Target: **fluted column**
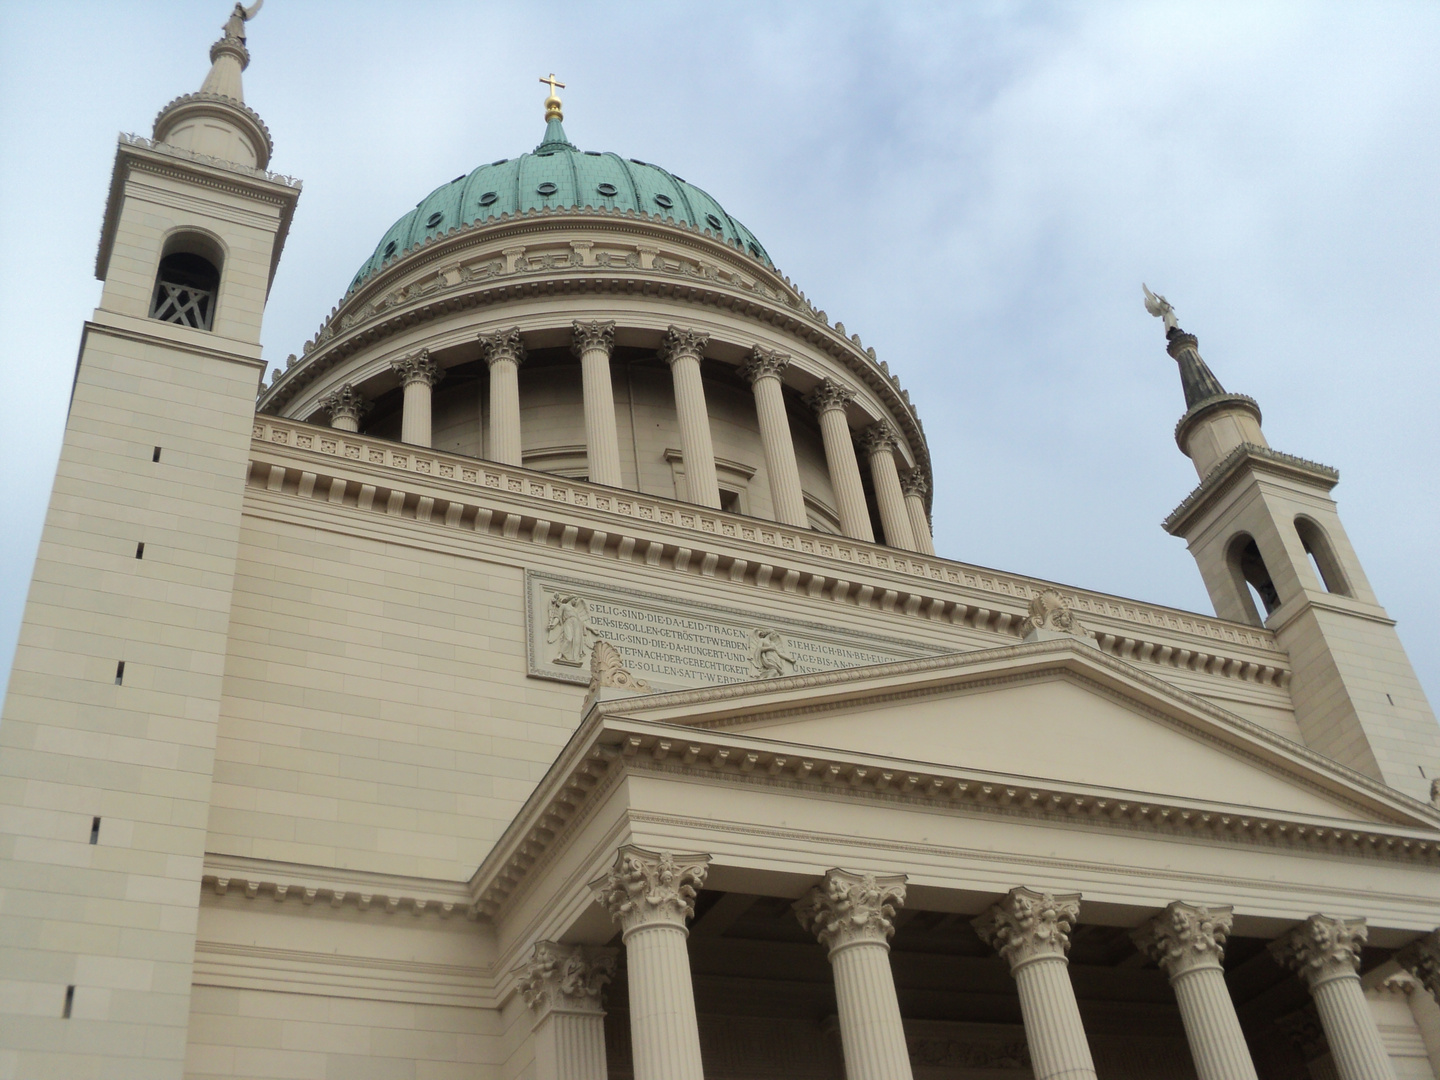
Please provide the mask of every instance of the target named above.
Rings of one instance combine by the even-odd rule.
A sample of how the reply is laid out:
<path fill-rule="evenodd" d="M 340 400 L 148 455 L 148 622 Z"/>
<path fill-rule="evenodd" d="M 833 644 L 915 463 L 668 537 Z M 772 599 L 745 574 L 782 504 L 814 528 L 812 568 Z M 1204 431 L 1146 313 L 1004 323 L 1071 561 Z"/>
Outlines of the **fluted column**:
<path fill-rule="evenodd" d="M 589 480 L 595 483 L 616 487 L 622 487 L 618 439 L 610 364 L 615 326 L 613 321 L 575 322 L 573 326 L 572 351 L 579 357 L 582 368 L 583 398 Z"/>
<path fill-rule="evenodd" d="M 358 432 L 360 418 L 369 409 L 369 404 L 351 384 L 344 384 L 320 401 L 321 410 L 328 413 L 330 418 L 330 425 L 333 429 L 350 432 Z"/>
<path fill-rule="evenodd" d="M 935 552 L 929 518 L 926 508 L 925 497 L 929 490 L 929 484 L 923 473 L 917 468 L 909 472 L 901 481 L 901 486 L 916 548 L 920 552 L 933 555 Z"/>
<path fill-rule="evenodd" d="M 786 355 L 756 346 L 751 359 L 740 371 L 752 384 L 772 501 L 776 520 L 789 525 L 805 527 L 808 522 L 791 430 L 783 397 L 782 378 L 790 358 Z"/>
<path fill-rule="evenodd" d="M 895 451 L 898 446 L 898 436 L 891 425 L 881 422 L 869 426 L 861 436 L 861 445 L 868 459 L 886 545 L 912 551 L 917 549 L 895 461 Z"/>
<path fill-rule="evenodd" d="M 421 349 L 418 353 L 392 362 L 391 367 L 398 375 L 403 391 L 403 401 L 401 442 L 429 448 L 432 443 L 432 387 L 441 378 L 441 372 L 430 358 L 428 349 Z"/>
<path fill-rule="evenodd" d="M 607 1080 L 607 1066 L 601 989 L 612 979 L 615 966 L 615 950 L 562 944 L 545 941 L 535 943 L 530 960 L 519 970 L 518 990 L 532 1011 L 536 1069 L 535 1080 Z"/>
<path fill-rule="evenodd" d="M 664 337 L 661 355 L 671 367 L 689 498 L 691 502 L 719 509 L 720 500 L 711 433 L 701 374 L 700 361 L 709 339 L 708 335 L 671 326 Z"/>
<path fill-rule="evenodd" d="M 895 908 L 904 904 L 905 875 L 860 874 L 832 868 L 822 882 L 793 906 L 801 922 L 828 948 L 833 971 L 847 1080 L 910 1080 L 912 1071 L 889 959 L 889 938 L 893 935 Z"/>
<path fill-rule="evenodd" d="M 1440 930 L 1436 930 L 1407 946 L 1396 955 L 1396 960 L 1420 982 L 1439 1003 L 1440 1001 Z"/>
<path fill-rule="evenodd" d="M 1222 964 L 1224 944 L 1232 926 L 1231 906 L 1207 907 L 1174 902 L 1165 911 L 1135 932 L 1133 937 L 1140 950 L 1158 963 L 1166 973 L 1175 992 L 1199 1080 L 1255 1080 L 1257 1074 L 1225 981 Z"/>
<path fill-rule="evenodd" d="M 1359 979 L 1360 952 L 1368 933 L 1364 918 L 1344 919 L 1315 915 L 1270 946 L 1272 955 L 1283 965 L 1297 970 L 1310 989 L 1340 1080 L 1396 1080 L 1392 1065 Z"/>
<path fill-rule="evenodd" d="M 842 534 L 856 539 L 872 542 L 874 538 L 852 437 L 846 416 L 846 406 L 854 397 L 854 390 L 826 378 L 815 388 L 809 400 L 819 419 L 829 474 L 835 494 Z"/>
<path fill-rule="evenodd" d="M 525 358 L 525 347 L 518 328 L 479 336 L 484 357 L 489 367 L 490 381 L 490 419 L 488 435 L 488 458 L 502 464 L 518 466 L 522 464 L 518 370 Z"/>
<path fill-rule="evenodd" d="M 590 885 L 597 899 L 620 925 L 627 955 L 632 1052 L 635 1080 L 703 1080 L 698 1028 L 686 942 L 686 922 L 694 914 L 694 899 L 705 878 L 709 855 L 673 855 L 667 852 L 652 852 L 628 845 L 620 848 L 612 871 Z"/>
<path fill-rule="evenodd" d="M 1035 1080 L 1095 1080 L 1096 1073 L 1068 972 L 1069 933 L 1078 917 L 1080 894 L 1047 894 L 1019 887 L 971 923 L 981 937 L 1009 962 L 1018 990 Z"/>

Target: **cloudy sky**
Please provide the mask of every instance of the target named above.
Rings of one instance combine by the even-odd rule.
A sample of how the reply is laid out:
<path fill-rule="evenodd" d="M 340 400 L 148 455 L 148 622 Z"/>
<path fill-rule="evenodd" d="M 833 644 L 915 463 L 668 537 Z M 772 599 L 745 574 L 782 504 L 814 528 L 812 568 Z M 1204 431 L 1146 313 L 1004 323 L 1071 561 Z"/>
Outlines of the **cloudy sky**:
<path fill-rule="evenodd" d="M 782 270 L 891 365 L 920 407 L 936 461 L 936 544 L 942 555 L 1208 613 L 1211 609 L 1190 555 L 1157 524 L 1197 482 L 1171 435 L 1183 401 L 1158 325 L 1140 306 L 1141 280 L 1168 295 L 1226 388 L 1258 398 L 1272 446 L 1341 468 L 1338 496 L 1345 525 L 1432 698 L 1439 705 L 1440 399 L 1435 307 L 1440 290 L 1440 4 L 1089 3 L 1085 4 L 513 4 L 270 0 L 251 28 L 246 95 L 275 135 L 274 169 L 303 178 L 305 190 L 272 294 L 263 335 L 267 360 L 280 363 L 312 334 L 388 225 L 433 188 L 472 167 L 534 147 L 543 131 L 539 76 L 553 70 L 565 81 L 566 130 L 577 145 L 656 162 L 707 189 L 761 238 Z M 159 107 L 198 86 L 227 8 L 222 0 L 113 3 L 0 4 L 0 308 L 7 392 L 0 399 L 0 467 L 7 510 L 0 536 L 0 680 L 8 666 L 58 450 L 82 322 L 98 300 L 94 253 L 118 130 L 146 134 Z"/>

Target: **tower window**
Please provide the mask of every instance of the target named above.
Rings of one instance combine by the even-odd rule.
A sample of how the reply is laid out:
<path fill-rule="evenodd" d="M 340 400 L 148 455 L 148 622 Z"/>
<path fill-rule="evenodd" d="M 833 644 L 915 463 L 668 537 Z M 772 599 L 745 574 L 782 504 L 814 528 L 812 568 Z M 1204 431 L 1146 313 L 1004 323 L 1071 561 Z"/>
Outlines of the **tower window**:
<path fill-rule="evenodd" d="M 1295 518 L 1295 528 L 1317 578 L 1327 592 L 1342 595 L 1352 595 L 1327 536 L 1317 523 L 1304 516 Z"/>
<path fill-rule="evenodd" d="M 1280 605 L 1280 598 L 1255 540 L 1247 534 L 1242 533 L 1231 541 L 1227 555 L 1227 561 L 1237 585 L 1242 591 L 1242 598 L 1257 623 L 1263 622 L 1262 609 L 1265 617 L 1274 612 Z"/>
<path fill-rule="evenodd" d="M 212 328 L 220 281 L 220 269 L 223 259 L 218 245 L 207 237 L 196 234 L 178 234 L 167 241 L 158 269 L 149 317 L 157 320 L 208 331 Z"/>

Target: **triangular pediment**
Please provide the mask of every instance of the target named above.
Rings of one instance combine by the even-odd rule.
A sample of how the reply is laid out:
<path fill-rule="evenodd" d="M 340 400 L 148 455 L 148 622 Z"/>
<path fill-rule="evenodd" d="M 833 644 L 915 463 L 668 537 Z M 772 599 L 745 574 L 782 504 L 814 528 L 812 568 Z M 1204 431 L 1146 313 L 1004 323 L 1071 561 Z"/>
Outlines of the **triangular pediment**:
<path fill-rule="evenodd" d="M 1344 821 L 1388 821 L 1433 827 L 1435 823 L 1418 803 L 1259 726 L 1175 688 L 1082 642 L 1066 639 L 796 678 L 608 702 L 602 708 L 611 715 L 727 731 L 821 751 L 875 756 L 1048 784 L 1112 791 L 1131 797 L 1230 807 L 1241 813 L 1265 813 Z"/>

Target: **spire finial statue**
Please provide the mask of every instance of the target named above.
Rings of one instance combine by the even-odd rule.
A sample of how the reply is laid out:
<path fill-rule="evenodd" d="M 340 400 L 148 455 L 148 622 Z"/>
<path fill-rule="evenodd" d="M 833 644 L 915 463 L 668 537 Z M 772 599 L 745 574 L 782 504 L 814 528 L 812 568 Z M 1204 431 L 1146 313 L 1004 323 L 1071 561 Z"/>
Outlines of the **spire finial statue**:
<path fill-rule="evenodd" d="M 255 4 L 248 9 L 241 3 L 236 3 L 230 16 L 223 28 L 223 37 L 236 39 L 243 44 L 246 39 L 245 24 L 256 16 L 263 5 L 264 0 L 256 0 Z"/>
<path fill-rule="evenodd" d="M 552 120 L 563 120 L 562 103 L 556 92 L 557 88 L 565 88 L 565 84 L 558 81 L 553 71 L 548 77 L 541 77 L 538 81 L 544 84 L 548 84 L 551 92 L 545 101 L 545 118 L 547 123 Z"/>
<path fill-rule="evenodd" d="M 1145 308 L 1151 315 L 1162 319 L 1167 332 L 1178 329 L 1178 321 L 1173 307 L 1163 295 L 1158 295 L 1151 292 L 1146 284 L 1142 283 Z"/>

